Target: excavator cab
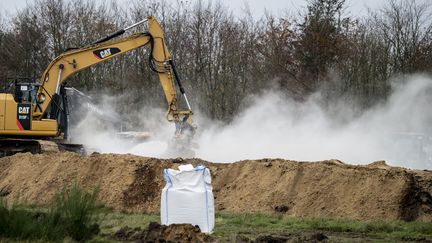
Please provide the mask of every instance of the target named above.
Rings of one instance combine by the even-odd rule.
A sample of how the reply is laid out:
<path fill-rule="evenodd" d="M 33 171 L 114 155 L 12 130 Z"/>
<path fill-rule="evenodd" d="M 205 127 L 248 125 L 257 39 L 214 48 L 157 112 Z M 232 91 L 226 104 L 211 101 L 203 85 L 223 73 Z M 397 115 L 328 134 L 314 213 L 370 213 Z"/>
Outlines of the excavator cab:
<path fill-rule="evenodd" d="M 33 110 L 38 104 L 37 95 L 41 86 L 39 82 L 32 82 L 32 78 L 11 78 L 7 88 L 12 95 L 13 93 L 13 99 L 17 104 L 18 108 L 18 112 L 24 109 Z M 53 102 L 48 108 L 46 114 L 43 118 L 46 119 L 52 119 L 57 121 L 57 126 L 59 130 L 66 139 L 67 137 L 68 128 L 66 108 L 67 103 L 67 99 L 66 95 L 64 91 L 64 85 L 61 85 L 59 94 L 54 94 L 52 97 Z M 23 121 L 29 130 L 31 126 L 30 116 L 25 114 L 25 120 Z M 22 115 L 18 115 L 18 121 L 21 116 Z M 29 110 L 28 114 L 31 114 Z M 24 119 L 24 115 L 22 118 Z"/>
<path fill-rule="evenodd" d="M 38 83 L 23 82 L 19 82 L 17 79 L 15 82 L 15 88 L 14 97 L 15 101 L 19 104 L 36 104 L 36 100 L 37 94 L 40 84 Z"/>

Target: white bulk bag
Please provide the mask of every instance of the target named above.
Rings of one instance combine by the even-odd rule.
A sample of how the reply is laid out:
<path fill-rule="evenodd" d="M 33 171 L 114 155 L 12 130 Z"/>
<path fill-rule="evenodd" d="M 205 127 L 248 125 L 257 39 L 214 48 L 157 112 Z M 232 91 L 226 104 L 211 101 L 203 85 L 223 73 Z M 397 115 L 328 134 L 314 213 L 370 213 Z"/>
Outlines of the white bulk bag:
<path fill-rule="evenodd" d="M 166 185 L 162 190 L 161 201 L 161 223 L 164 225 L 185 223 L 194 225 L 198 225 L 202 232 L 209 233 L 213 230 L 215 221 L 214 210 L 214 200 L 211 183 L 211 175 L 209 169 L 202 165 L 200 165 L 195 168 L 189 164 L 190 165 L 179 166 L 179 170 L 169 169 L 164 169 L 163 174 Z"/>

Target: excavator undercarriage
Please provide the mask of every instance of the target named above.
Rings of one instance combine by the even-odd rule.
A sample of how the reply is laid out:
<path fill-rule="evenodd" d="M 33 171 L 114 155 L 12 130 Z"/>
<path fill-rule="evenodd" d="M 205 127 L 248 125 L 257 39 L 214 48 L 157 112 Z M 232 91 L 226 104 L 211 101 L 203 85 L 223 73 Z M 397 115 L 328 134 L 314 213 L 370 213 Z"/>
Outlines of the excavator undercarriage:
<path fill-rule="evenodd" d="M 28 139 L 11 138 L 0 137 L 0 157 L 9 156 L 18 153 L 22 153 L 29 152 L 33 154 L 64 151 L 69 151 L 78 153 L 85 154 L 85 150 L 83 144 L 76 144 L 68 143 L 67 141 L 55 140 Z"/>

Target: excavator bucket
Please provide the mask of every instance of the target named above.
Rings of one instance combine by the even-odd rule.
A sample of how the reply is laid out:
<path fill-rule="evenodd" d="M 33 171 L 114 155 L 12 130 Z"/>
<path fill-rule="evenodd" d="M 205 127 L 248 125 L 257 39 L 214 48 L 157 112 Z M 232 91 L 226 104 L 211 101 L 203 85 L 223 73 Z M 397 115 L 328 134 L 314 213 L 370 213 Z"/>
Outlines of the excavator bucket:
<path fill-rule="evenodd" d="M 183 120 L 175 122 L 176 129 L 174 138 L 169 142 L 168 146 L 168 150 L 166 155 L 169 157 L 185 157 L 190 158 L 195 156 L 195 150 L 198 146 L 193 140 L 196 130 L 196 126 L 192 125 L 188 121 L 188 117 L 185 117 Z"/>

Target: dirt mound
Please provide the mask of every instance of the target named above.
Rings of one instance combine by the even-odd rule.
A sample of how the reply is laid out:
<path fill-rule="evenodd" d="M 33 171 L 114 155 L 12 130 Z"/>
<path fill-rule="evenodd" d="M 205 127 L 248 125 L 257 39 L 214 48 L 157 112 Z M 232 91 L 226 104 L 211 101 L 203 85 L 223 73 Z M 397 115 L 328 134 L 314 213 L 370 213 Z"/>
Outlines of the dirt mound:
<path fill-rule="evenodd" d="M 286 214 L 300 216 L 327 217 L 337 217 L 361 219 L 377 219 L 432 220 L 432 204 L 429 199 L 432 192 L 432 172 L 414 171 L 392 167 L 379 168 L 367 166 L 356 166 L 344 164 L 337 161 L 326 161 L 314 163 L 287 161 L 283 160 L 263 160 L 259 161 L 245 161 L 227 165 L 219 175 L 217 170 L 214 186 L 218 190 L 218 208 L 233 211 L 271 211 L 282 206 L 288 207 Z"/>
<path fill-rule="evenodd" d="M 122 228 L 112 235 L 112 239 L 117 241 L 128 242 L 193 242 L 195 243 L 214 242 L 213 238 L 201 232 L 198 226 L 193 226 L 189 224 L 174 224 L 167 226 L 154 222 L 150 222 L 148 229 L 141 229 L 140 227 L 134 228 L 126 227 L 128 226 Z"/>
<path fill-rule="evenodd" d="M 33 155 L 29 153 L 18 154 L 0 159 L 0 192 L 7 195 L 6 198 L 31 203 L 46 203 L 50 201 L 55 193 L 63 188 L 71 185 L 76 182 L 84 188 L 89 189 L 99 188 L 102 201 L 109 206 L 119 209 L 146 211 L 155 211 L 159 206 L 159 201 L 154 199 L 160 197 L 160 189 L 163 185 L 161 174 L 162 169 L 171 165 L 171 163 L 155 159 L 128 155 L 106 154 L 96 154 L 88 156 L 82 156 L 75 153 L 65 153 Z"/>
<path fill-rule="evenodd" d="M 193 226 L 189 224 L 173 224 L 168 226 L 157 224 L 159 223 L 152 222 L 149 226 L 147 235 L 146 236 L 145 242 L 198 242 L 196 243 L 203 242 L 213 242 L 214 240 L 209 236 L 201 232 L 198 226 Z"/>
<path fill-rule="evenodd" d="M 256 238 L 255 241 L 251 241 L 249 242 L 262 243 L 270 243 L 268 242 L 275 243 L 297 242 L 327 242 L 328 237 L 322 233 L 321 233 L 300 232 L 302 233 L 292 233 L 287 235 L 281 236 L 263 235 Z"/>
<path fill-rule="evenodd" d="M 276 159 L 268 159 L 249 161 L 242 161 L 231 164 L 215 164 L 197 159 L 173 160 L 165 160 L 128 155 L 106 154 L 96 154 L 88 156 L 82 156 L 72 153 L 64 153 L 32 155 L 28 153 L 0 158 L 0 197 L 12 200 L 26 201 L 30 203 L 47 203 L 57 191 L 76 182 L 88 189 L 99 187 L 102 201 L 109 206 L 122 210 L 145 212 L 159 212 L 160 204 L 160 193 L 165 183 L 162 176 L 162 168 L 176 168 L 181 163 L 204 164 L 209 167 L 212 173 L 216 209 L 220 211 L 239 212 L 270 212 L 298 216 L 321 217 L 335 217 L 359 219 L 392 219 L 432 221 L 432 171 L 416 171 L 391 167 L 382 162 L 378 162 L 365 166 L 348 165 L 336 160 L 317 162 L 299 162 Z"/>
<path fill-rule="evenodd" d="M 130 228 L 132 227 L 125 226 L 120 229 L 116 232 L 112 236 L 111 238 L 116 241 L 127 242 L 143 242 L 145 239 L 147 232 L 147 231 L 140 228 L 141 227 L 134 228 Z"/>

